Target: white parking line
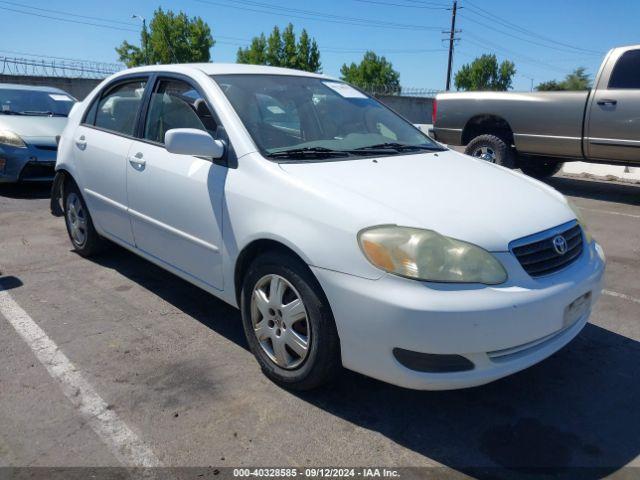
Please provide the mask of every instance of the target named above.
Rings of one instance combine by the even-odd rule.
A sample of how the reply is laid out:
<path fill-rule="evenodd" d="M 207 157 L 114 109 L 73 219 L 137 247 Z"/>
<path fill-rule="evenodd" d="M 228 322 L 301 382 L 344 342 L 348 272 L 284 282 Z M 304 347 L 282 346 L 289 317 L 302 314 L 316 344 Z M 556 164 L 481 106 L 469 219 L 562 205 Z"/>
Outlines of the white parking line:
<path fill-rule="evenodd" d="M 629 295 L 617 292 L 608 290 L 603 290 L 602 292 L 603 294 L 615 297 L 624 299 L 635 303 L 640 304 L 640 299 L 630 296 Z"/>
<path fill-rule="evenodd" d="M 590 211 L 595 212 L 614 215 L 623 216 L 632 218 L 636 218 L 640 219 L 640 215 L 618 212 L 606 210 L 596 209 L 583 207 L 579 207 L 580 210 Z"/>
<path fill-rule="evenodd" d="M 123 465 L 130 467 L 157 467 L 162 465 L 159 459 L 113 411 L 108 408 L 108 404 L 100 397 L 90 383 L 86 381 L 71 362 L 47 335 L 15 301 L 0 283 L 0 312 L 8 321 L 25 341 L 51 376 L 59 382 L 63 392 L 75 408 Z"/>

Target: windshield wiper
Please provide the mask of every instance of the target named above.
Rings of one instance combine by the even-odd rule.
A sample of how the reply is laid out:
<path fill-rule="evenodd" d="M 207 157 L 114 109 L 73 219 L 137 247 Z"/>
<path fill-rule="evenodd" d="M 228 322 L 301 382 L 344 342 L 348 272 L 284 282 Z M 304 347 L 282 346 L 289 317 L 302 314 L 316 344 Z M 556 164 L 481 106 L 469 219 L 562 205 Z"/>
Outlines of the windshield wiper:
<path fill-rule="evenodd" d="M 51 111 L 24 111 L 20 112 L 21 115 L 42 116 L 67 116 L 65 115 L 60 113 L 56 113 Z"/>
<path fill-rule="evenodd" d="M 296 148 L 278 151 L 267 154 L 268 157 L 273 158 L 302 158 L 313 157 L 317 158 L 336 157 L 342 157 L 350 155 L 348 151 L 335 150 L 323 147 L 304 147 L 302 148 Z"/>
<path fill-rule="evenodd" d="M 8 110 L 2 110 L 0 113 L 6 115 L 22 115 L 20 112 Z"/>
<path fill-rule="evenodd" d="M 388 142 L 367 146 L 361 147 L 353 150 L 356 151 L 360 151 L 362 152 L 372 150 L 394 150 L 398 152 L 407 151 L 427 150 L 430 151 L 442 151 L 443 149 L 437 146 L 419 145 L 415 145 L 405 144 L 394 142 Z"/>

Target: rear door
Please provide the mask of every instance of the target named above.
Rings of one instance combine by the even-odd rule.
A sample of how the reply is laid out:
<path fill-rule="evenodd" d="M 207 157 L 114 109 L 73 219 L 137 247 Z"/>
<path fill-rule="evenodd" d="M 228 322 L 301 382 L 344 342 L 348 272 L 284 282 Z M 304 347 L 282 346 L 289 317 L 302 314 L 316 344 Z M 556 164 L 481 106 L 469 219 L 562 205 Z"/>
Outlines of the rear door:
<path fill-rule="evenodd" d="M 148 77 L 137 77 L 119 81 L 107 87 L 94 101 L 75 133 L 74 144 L 74 152 L 83 190 L 83 196 L 88 205 L 93 221 L 101 231 L 129 245 L 133 245 L 133 237 L 127 207 L 126 177 L 127 155 L 132 145 L 145 89 L 148 81 Z"/>
<path fill-rule="evenodd" d="M 586 138 L 588 158 L 599 160 L 608 160 L 632 162 L 640 162 L 640 49 L 630 49 L 625 51 L 615 52 L 609 60 L 614 67 L 602 73 L 590 104 L 590 108 L 587 123 L 587 131 Z"/>
<path fill-rule="evenodd" d="M 219 121 L 212 115 L 212 111 L 195 83 L 183 76 L 159 76 L 155 82 L 150 98 L 140 137 L 132 143 L 127 164 L 127 184 L 130 216 L 136 248 L 160 261 L 175 272 L 207 287 L 222 289 L 222 205 L 227 168 L 213 163 L 210 159 L 168 153 L 164 146 L 165 131 L 175 128 L 194 128 L 209 132 L 215 137 L 218 133 Z"/>

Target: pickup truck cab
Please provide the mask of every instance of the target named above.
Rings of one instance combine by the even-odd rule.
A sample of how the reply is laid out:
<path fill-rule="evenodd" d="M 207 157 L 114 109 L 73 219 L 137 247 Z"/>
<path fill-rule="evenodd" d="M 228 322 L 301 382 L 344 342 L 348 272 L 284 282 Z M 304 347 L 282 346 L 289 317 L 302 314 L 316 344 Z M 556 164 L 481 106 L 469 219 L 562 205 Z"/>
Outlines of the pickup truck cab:
<path fill-rule="evenodd" d="M 446 144 L 466 146 L 465 153 L 511 168 L 521 168 L 525 173 L 538 178 L 554 175 L 566 161 L 581 161 L 636 166 L 640 166 L 640 131 L 638 119 L 640 112 L 640 45 L 612 49 L 606 56 L 595 79 L 594 88 L 588 91 L 522 93 L 518 92 L 476 92 L 444 93 L 437 96 L 434 111 L 434 133 L 437 140 Z"/>

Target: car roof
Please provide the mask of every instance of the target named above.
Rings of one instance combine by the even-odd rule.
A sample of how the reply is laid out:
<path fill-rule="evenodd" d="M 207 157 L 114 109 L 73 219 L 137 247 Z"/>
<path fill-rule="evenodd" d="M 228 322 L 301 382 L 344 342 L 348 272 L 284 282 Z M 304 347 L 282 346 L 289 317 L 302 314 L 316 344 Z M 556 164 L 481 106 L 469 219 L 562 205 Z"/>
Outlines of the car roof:
<path fill-rule="evenodd" d="M 187 64 L 153 65 L 142 67 L 137 67 L 119 72 L 119 74 L 142 72 L 184 72 L 198 70 L 208 75 L 225 74 L 252 74 L 302 76 L 328 79 L 329 77 L 321 74 L 285 68 L 257 65 L 225 63 L 189 63 Z"/>
<path fill-rule="evenodd" d="M 59 93 L 69 95 L 68 93 L 63 90 L 54 87 L 44 86 L 36 86 L 19 84 L 5 83 L 0 83 L 0 90 L 3 89 L 21 90 L 30 91 L 34 91 L 52 93 Z"/>

